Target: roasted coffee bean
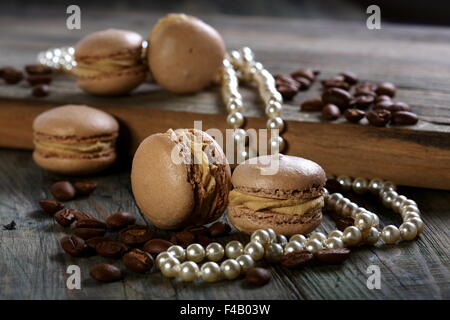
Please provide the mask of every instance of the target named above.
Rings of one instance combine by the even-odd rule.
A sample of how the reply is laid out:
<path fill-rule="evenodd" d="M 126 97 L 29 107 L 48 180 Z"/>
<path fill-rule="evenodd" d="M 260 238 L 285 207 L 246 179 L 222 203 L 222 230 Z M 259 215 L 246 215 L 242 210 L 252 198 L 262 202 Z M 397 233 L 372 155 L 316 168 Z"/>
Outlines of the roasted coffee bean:
<path fill-rule="evenodd" d="M 30 75 L 26 78 L 27 81 L 31 86 L 35 86 L 41 84 L 45 84 L 47 85 L 51 83 L 52 81 L 52 77 L 49 75 Z"/>
<path fill-rule="evenodd" d="M 297 94 L 298 90 L 296 87 L 290 85 L 286 85 L 284 84 L 279 86 L 278 85 L 277 89 L 282 96 L 284 100 L 290 100 Z"/>
<path fill-rule="evenodd" d="M 134 214 L 127 212 L 117 212 L 107 218 L 106 222 L 108 226 L 115 229 L 119 229 L 132 225 L 136 222 L 136 217 Z"/>
<path fill-rule="evenodd" d="M 307 90 L 309 89 L 312 84 L 312 83 L 309 79 L 302 77 L 297 77 L 293 79 L 296 80 L 299 84 L 299 88 L 298 90 L 302 91 Z"/>
<path fill-rule="evenodd" d="M 323 107 L 323 104 L 321 98 L 316 98 L 312 99 L 309 99 L 304 101 L 301 105 L 300 110 L 303 111 L 321 111 Z"/>
<path fill-rule="evenodd" d="M 370 95 L 358 95 L 360 96 L 356 96 L 352 101 L 352 105 L 357 108 L 362 109 L 366 109 L 371 106 L 374 102 L 375 100 L 374 96 Z"/>
<path fill-rule="evenodd" d="M 208 228 L 211 236 L 214 237 L 224 236 L 228 234 L 231 230 L 231 227 L 227 224 L 219 221 L 214 223 Z"/>
<path fill-rule="evenodd" d="M 395 103 L 390 100 L 384 100 L 374 104 L 376 105 L 372 108 L 375 110 L 381 109 L 388 110 L 394 105 L 394 104 Z"/>
<path fill-rule="evenodd" d="M 308 264 L 315 257 L 309 251 L 303 250 L 301 251 L 297 251 L 293 252 L 283 255 L 280 261 L 280 263 L 283 267 L 291 269 L 297 269 L 302 267 Z"/>
<path fill-rule="evenodd" d="M 11 67 L 4 67 L 2 71 L 2 77 L 7 84 L 16 84 L 20 82 L 23 78 L 23 74 L 22 71 L 16 69 Z"/>
<path fill-rule="evenodd" d="M 373 83 L 369 82 L 364 82 L 359 84 L 355 87 L 355 91 L 358 92 L 363 92 L 361 93 L 368 92 L 373 92 L 371 93 L 376 94 L 375 92 L 377 88 L 377 85 Z"/>
<path fill-rule="evenodd" d="M 341 185 L 338 180 L 334 179 L 327 179 L 326 182 L 325 186 L 327 190 L 328 190 L 330 194 L 334 193 L 342 191 L 341 190 Z"/>
<path fill-rule="evenodd" d="M 90 269 L 90 276 L 96 280 L 104 282 L 111 282 L 120 280 L 123 278 L 123 274 L 121 270 L 118 268 L 110 264 L 99 264 Z"/>
<path fill-rule="evenodd" d="M 357 109 L 347 109 L 346 111 L 345 109 L 344 115 L 348 122 L 357 123 L 362 119 L 365 117 L 365 112 L 361 110 Z"/>
<path fill-rule="evenodd" d="M 394 97 L 397 89 L 396 90 L 396 86 L 392 83 L 388 82 L 384 82 L 380 84 L 379 84 L 376 90 L 374 91 L 378 94 L 376 95 L 385 95 L 390 97 Z"/>
<path fill-rule="evenodd" d="M 375 103 L 378 103 L 384 101 L 391 101 L 391 97 L 390 97 L 386 95 L 378 95 L 380 96 L 376 96 L 375 99 Z"/>
<path fill-rule="evenodd" d="M 300 88 L 300 84 L 289 75 L 284 74 L 280 74 L 275 76 L 275 82 L 277 87 L 279 86 L 286 85 L 296 87 L 296 91 L 297 90 Z"/>
<path fill-rule="evenodd" d="M 67 236 L 62 238 L 60 242 L 62 247 L 64 251 L 70 255 L 75 257 L 79 257 L 83 256 L 86 252 L 88 248 L 84 240 L 76 236 L 71 235 L 73 236 Z"/>
<path fill-rule="evenodd" d="M 97 187 L 98 186 L 96 182 L 94 181 L 78 181 L 73 184 L 73 185 L 77 193 L 77 194 L 85 196 L 90 195 Z"/>
<path fill-rule="evenodd" d="M 270 271 L 264 268 L 256 267 L 251 267 L 253 268 L 249 268 L 246 272 L 245 278 L 247 283 L 251 285 L 258 286 L 262 286 L 266 284 L 271 280 L 272 276 Z"/>
<path fill-rule="evenodd" d="M 149 253 L 154 254 L 158 254 L 162 252 L 167 250 L 170 246 L 175 245 L 171 242 L 163 239 L 155 238 L 157 239 L 152 239 L 146 242 L 143 247 L 143 250 Z"/>
<path fill-rule="evenodd" d="M 96 219 L 93 216 L 88 213 L 79 211 L 75 211 L 74 213 L 76 221 L 78 221 L 86 219 Z"/>
<path fill-rule="evenodd" d="M 48 85 L 42 84 L 38 85 L 36 85 L 36 86 L 32 88 L 32 95 L 35 97 L 43 97 L 48 96 L 49 92 L 49 89 Z"/>
<path fill-rule="evenodd" d="M 342 231 L 346 230 L 344 229 L 350 226 L 353 226 L 354 222 L 354 219 L 350 217 L 340 217 L 334 221 L 338 230 Z"/>
<path fill-rule="evenodd" d="M 43 74 L 50 74 L 52 73 L 52 69 L 50 67 L 40 64 L 31 64 L 25 66 L 25 70 L 28 74 L 32 75 Z"/>
<path fill-rule="evenodd" d="M 407 103 L 403 102 L 395 102 L 390 106 L 386 109 L 392 112 L 403 111 L 411 111 L 411 108 Z"/>
<path fill-rule="evenodd" d="M 340 110 L 336 105 L 332 104 L 327 104 L 323 107 L 322 111 L 322 115 L 324 119 L 329 120 L 335 120 L 339 118 L 341 114 Z"/>
<path fill-rule="evenodd" d="M 337 248 L 335 249 L 326 249 L 317 251 L 314 255 L 317 260 L 323 263 L 328 264 L 340 264 L 346 260 L 349 256 L 351 251 L 347 248 Z"/>
<path fill-rule="evenodd" d="M 348 72 L 343 72 L 338 75 L 344 76 L 343 77 L 345 82 L 346 82 L 351 85 L 353 85 L 357 83 L 358 82 L 358 78 L 356 74 L 346 71 Z"/>
<path fill-rule="evenodd" d="M 148 227 L 143 225 L 131 225 L 126 228 L 121 230 L 119 233 L 119 240 L 127 245 L 132 246 L 137 246 L 143 244 L 148 241 L 153 237 L 154 231 Z"/>
<path fill-rule="evenodd" d="M 176 244 L 181 246 L 184 248 L 195 242 L 196 238 L 195 235 L 190 232 L 186 231 L 182 231 L 180 232 L 179 232 L 174 235 Z"/>
<path fill-rule="evenodd" d="M 296 79 L 296 78 L 300 77 L 305 78 L 311 82 L 312 82 L 315 80 L 316 76 L 315 71 L 311 69 L 300 69 L 290 74 L 292 78 Z"/>
<path fill-rule="evenodd" d="M 415 113 L 407 111 L 399 111 L 393 113 L 392 116 L 391 123 L 397 125 L 415 125 L 418 121 L 418 117 Z"/>
<path fill-rule="evenodd" d="M 347 91 L 350 89 L 350 85 L 349 83 L 345 81 L 341 81 L 333 79 L 326 79 L 328 80 L 323 80 L 322 83 L 323 87 L 328 88 L 339 88 Z"/>
<path fill-rule="evenodd" d="M 107 227 L 107 226 L 104 222 L 97 220 L 99 219 L 91 218 L 87 218 L 85 219 L 81 219 L 76 222 L 75 227 L 78 228 L 97 228 L 106 229 Z"/>
<path fill-rule="evenodd" d="M 64 204 L 60 202 L 53 200 L 40 200 L 39 203 L 40 206 L 44 212 L 51 214 L 53 214 L 63 209 L 64 209 Z"/>
<path fill-rule="evenodd" d="M 389 122 L 391 115 L 392 114 L 388 111 L 383 109 L 377 109 L 366 112 L 366 117 L 368 121 L 370 124 L 375 126 L 382 127 L 386 126 Z"/>
<path fill-rule="evenodd" d="M 71 183 L 67 181 L 60 181 L 53 184 L 50 189 L 51 194 L 58 200 L 61 201 L 67 201 L 71 200 L 75 197 L 76 193 L 75 189 Z"/>
<path fill-rule="evenodd" d="M 99 237 L 94 237 L 89 239 L 85 241 L 87 246 L 88 246 L 93 249 L 96 250 L 96 246 L 101 243 L 104 242 L 115 241 L 110 238 L 101 236 Z"/>
<path fill-rule="evenodd" d="M 101 237 L 105 235 L 106 231 L 105 229 L 99 228 L 75 228 L 74 230 L 73 228 L 73 233 L 79 237 L 85 240 L 96 237 Z"/>
<path fill-rule="evenodd" d="M 187 231 L 193 234 L 197 237 L 200 235 L 204 235 L 208 236 L 210 235 L 209 230 L 208 228 L 202 225 L 198 226 L 189 226 L 185 228 L 184 227 L 184 231 Z"/>
<path fill-rule="evenodd" d="M 75 215 L 76 210 L 72 209 L 63 209 L 55 213 L 54 218 L 57 223 L 64 227 L 68 227 L 76 220 Z"/>
<path fill-rule="evenodd" d="M 342 110 L 344 110 L 349 107 L 350 103 L 352 99 L 352 95 L 348 92 L 342 89 L 336 88 L 329 88 L 324 92 L 322 96 L 322 100 L 324 104 L 332 104 L 337 106 Z"/>
<path fill-rule="evenodd" d="M 128 247 L 124 244 L 120 242 L 114 241 L 100 241 L 95 245 L 95 249 L 97 253 L 101 256 L 108 258 L 114 259 L 118 259 L 122 257 L 128 250 Z"/>
<path fill-rule="evenodd" d="M 154 262 L 152 256 L 148 253 L 139 249 L 134 249 L 124 255 L 122 260 L 125 266 L 129 269 L 135 272 L 140 273 L 144 273 L 151 270 L 153 266 Z"/>

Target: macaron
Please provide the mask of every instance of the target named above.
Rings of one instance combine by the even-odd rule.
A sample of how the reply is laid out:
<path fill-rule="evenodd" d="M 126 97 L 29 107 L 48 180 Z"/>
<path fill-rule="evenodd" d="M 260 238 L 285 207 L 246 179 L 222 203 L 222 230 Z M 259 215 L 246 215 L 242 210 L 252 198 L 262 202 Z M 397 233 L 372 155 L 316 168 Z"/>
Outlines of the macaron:
<path fill-rule="evenodd" d="M 149 36 L 148 59 L 148 64 L 155 80 L 160 86 L 169 91 L 176 93 L 191 93 L 201 90 L 208 85 L 214 80 L 221 68 L 225 54 L 225 46 L 222 37 L 214 28 L 195 17 L 183 14 L 169 14 L 158 21 L 152 30 Z"/>
<path fill-rule="evenodd" d="M 66 175 L 81 175 L 94 173 L 106 168 L 114 162 L 116 158 L 115 144 L 119 128 L 118 122 L 110 114 L 94 108 L 82 105 L 66 105 L 43 112 L 33 122 L 34 141 L 35 149 L 33 153 L 33 158 L 38 165 L 47 170 Z"/>
<path fill-rule="evenodd" d="M 97 95 L 122 95 L 131 91 L 141 84 L 145 80 L 147 73 L 147 66 L 143 63 L 142 48 L 142 37 L 138 34 L 131 31 L 115 29 L 109 29 L 93 33 L 85 37 L 78 42 L 75 48 L 75 53 L 74 57 L 77 64 L 73 71 L 77 78 L 77 82 L 81 89 L 89 93 Z"/>
<path fill-rule="evenodd" d="M 302 158 L 279 154 L 249 159 L 237 166 L 233 173 L 232 182 L 234 188 L 229 194 L 228 217 L 229 221 L 240 231 L 249 234 L 258 229 L 271 228 L 278 234 L 289 236 L 296 234 L 305 234 L 311 232 L 320 224 L 322 217 L 322 209 L 324 205 L 324 199 L 323 195 L 326 178 L 324 170 L 315 162 Z"/>
<path fill-rule="evenodd" d="M 209 135 L 201 130 L 191 129 L 182 129 L 174 130 L 170 129 L 165 133 L 160 133 L 149 136 L 140 144 L 133 158 L 131 177 L 132 191 L 137 204 L 142 213 L 156 226 L 162 229 L 179 229 L 187 226 L 207 224 L 219 218 L 225 210 L 227 205 L 229 192 L 231 188 L 231 171 L 225 155 L 219 144 Z"/>

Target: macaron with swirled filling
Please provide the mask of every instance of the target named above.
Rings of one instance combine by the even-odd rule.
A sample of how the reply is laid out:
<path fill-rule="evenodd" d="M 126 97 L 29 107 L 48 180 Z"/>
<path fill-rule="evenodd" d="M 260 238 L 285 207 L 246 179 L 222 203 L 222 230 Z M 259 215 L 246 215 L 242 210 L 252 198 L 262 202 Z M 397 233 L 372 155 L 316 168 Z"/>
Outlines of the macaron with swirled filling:
<path fill-rule="evenodd" d="M 97 95 L 122 95 L 131 91 L 141 84 L 145 80 L 147 73 L 147 66 L 143 63 L 142 48 L 143 38 L 138 34 L 131 31 L 115 29 L 107 29 L 107 30 L 95 32 L 85 37 L 78 42 L 75 48 L 75 53 L 74 57 L 77 64 L 72 72 L 77 76 L 77 82 L 81 89 L 89 93 Z"/>
<path fill-rule="evenodd" d="M 323 195 L 326 178 L 324 170 L 315 162 L 302 158 L 279 154 L 249 159 L 235 168 L 231 181 L 234 187 L 229 196 L 228 215 L 229 221 L 240 231 L 249 234 L 258 229 L 271 228 L 278 234 L 289 236 L 296 234 L 305 234 L 311 232 L 320 224 L 322 217 L 322 209 L 324 205 L 324 199 Z"/>

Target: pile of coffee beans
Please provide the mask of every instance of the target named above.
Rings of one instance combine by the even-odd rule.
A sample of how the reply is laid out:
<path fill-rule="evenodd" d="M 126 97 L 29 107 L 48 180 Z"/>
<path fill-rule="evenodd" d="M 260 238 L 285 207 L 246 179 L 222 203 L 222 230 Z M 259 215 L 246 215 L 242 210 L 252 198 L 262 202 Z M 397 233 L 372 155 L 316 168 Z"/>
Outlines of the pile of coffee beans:
<path fill-rule="evenodd" d="M 285 100 L 291 100 L 299 91 L 303 91 L 309 89 L 312 84 L 316 79 L 320 72 L 318 70 L 308 69 L 301 69 L 289 74 L 280 74 L 274 75 L 276 86 L 277 89 Z"/>
<path fill-rule="evenodd" d="M 23 71 L 13 67 L 4 67 L 0 68 L 0 77 L 7 84 L 13 85 L 14 84 L 18 84 L 25 78 L 31 88 L 31 92 L 33 96 L 38 97 L 46 97 L 49 93 L 49 85 L 52 81 L 52 69 L 46 66 L 39 64 L 32 64 L 30 65 L 26 65 Z"/>

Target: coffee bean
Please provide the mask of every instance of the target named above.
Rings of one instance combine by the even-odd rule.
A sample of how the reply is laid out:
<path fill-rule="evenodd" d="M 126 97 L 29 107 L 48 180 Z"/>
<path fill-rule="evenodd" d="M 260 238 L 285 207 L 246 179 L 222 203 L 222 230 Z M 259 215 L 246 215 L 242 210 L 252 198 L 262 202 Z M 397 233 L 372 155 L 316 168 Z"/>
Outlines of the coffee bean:
<path fill-rule="evenodd" d="M 49 88 L 48 85 L 42 84 L 41 84 L 34 87 L 33 87 L 32 91 L 32 95 L 35 97 L 43 97 L 48 96 L 49 92 Z"/>
<path fill-rule="evenodd" d="M 278 86 L 277 89 L 282 96 L 284 100 L 290 100 L 297 94 L 298 90 L 296 87 L 288 85 L 283 84 L 283 85 Z"/>
<path fill-rule="evenodd" d="M 55 213 L 54 218 L 57 223 L 64 227 L 68 227 L 76 220 L 75 215 L 76 210 L 72 209 L 63 209 Z"/>
<path fill-rule="evenodd" d="M 90 219 L 96 219 L 93 216 L 88 213 L 79 211 L 75 211 L 74 214 L 76 221 L 87 219 L 89 220 Z"/>
<path fill-rule="evenodd" d="M 365 114 L 365 112 L 361 110 L 357 109 L 347 109 L 346 111 L 345 109 L 344 115 L 348 122 L 357 123 L 362 119 L 364 118 Z"/>
<path fill-rule="evenodd" d="M 136 217 L 134 214 L 127 212 L 117 212 L 107 218 L 106 223 L 112 228 L 116 229 L 120 229 L 126 227 L 135 223 L 136 221 Z"/>
<path fill-rule="evenodd" d="M 373 92 L 371 93 L 376 94 L 375 92 L 377 88 L 377 85 L 373 83 L 369 82 L 364 82 L 359 84 L 355 87 L 355 91 L 357 92 L 361 92 L 363 93 L 368 92 Z"/>
<path fill-rule="evenodd" d="M 297 90 L 305 91 L 305 90 L 309 89 L 312 83 L 309 79 L 302 77 L 295 77 L 294 80 L 296 80 L 299 84 L 299 89 Z"/>
<path fill-rule="evenodd" d="M 121 230 L 119 233 L 119 240 L 127 245 L 132 246 L 137 246 L 143 244 L 149 240 L 153 237 L 154 231 L 147 226 L 139 225 L 131 225 L 126 228 Z"/>
<path fill-rule="evenodd" d="M 341 190 L 341 185 L 338 180 L 334 179 L 327 179 L 326 182 L 325 186 L 327 190 L 328 190 L 330 194 L 334 193 L 342 191 Z"/>
<path fill-rule="evenodd" d="M 84 240 L 76 236 L 71 235 L 73 236 L 67 236 L 62 238 L 60 242 L 62 247 L 64 251 L 70 255 L 75 257 L 79 257 L 83 256 L 86 252 L 88 248 Z"/>
<path fill-rule="evenodd" d="M 245 278 L 247 283 L 251 285 L 258 286 L 262 286 L 266 284 L 271 280 L 272 276 L 270 271 L 264 268 L 256 267 L 251 267 L 253 268 L 249 268 L 246 272 Z"/>
<path fill-rule="evenodd" d="M 322 96 L 322 100 L 324 104 L 333 104 L 337 106 L 342 110 L 344 110 L 349 107 L 350 102 L 352 99 L 352 95 L 348 92 L 344 90 L 337 88 L 329 88 L 324 92 Z"/>
<path fill-rule="evenodd" d="M 4 67 L 2 71 L 2 77 L 7 84 L 16 84 L 20 82 L 23 78 L 23 74 L 22 71 L 16 69 L 11 67 Z"/>
<path fill-rule="evenodd" d="M 129 269 L 135 272 L 140 273 L 144 273 L 150 270 L 153 266 L 154 262 L 152 256 L 148 253 L 139 249 L 134 249 L 124 255 L 122 260 L 125 266 Z"/>
<path fill-rule="evenodd" d="M 75 229 L 73 230 L 74 234 L 86 240 L 91 238 L 103 236 L 106 232 L 106 224 L 96 219 L 82 219 L 76 222 Z"/>
<path fill-rule="evenodd" d="M 375 103 L 378 103 L 382 101 L 391 101 L 391 97 L 390 97 L 386 95 L 378 95 L 380 96 L 376 96 L 375 101 Z"/>
<path fill-rule="evenodd" d="M 343 77 L 345 82 L 346 82 L 351 85 L 353 85 L 357 83 L 358 82 L 358 78 L 356 74 L 346 71 L 348 72 L 343 72 L 338 75 L 344 76 Z"/>
<path fill-rule="evenodd" d="M 377 110 L 373 110 L 366 112 L 366 117 L 368 121 L 370 124 L 375 126 L 382 127 L 386 126 L 389 122 L 391 115 L 392 114 L 388 111 L 383 109 L 375 109 Z"/>
<path fill-rule="evenodd" d="M 374 96 L 370 95 L 358 95 L 360 96 L 356 96 L 352 101 L 353 106 L 360 109 L 365 109 L 369 107 L 373 104 L 375 100 Z"/>
<path fill-rule="evenodd" d="M 297 269 L 302 267 L 308 264 L 315 257 L 311 253 L 305 250 L 301 250 L 303 251 L 297 251 L 293 252 L 283 255 L 280 261 L 280 263 L 283 267 L 291 269 Z"/>
<path fill-rule="evenodd" d="M 396 90 L 396 86 L 392 83 L 388 82 L 384 82 L 380 84 L 379 84 L 376 90 L 374 91 L 378 94 L 376 95 L 386 95 L 390 97 L 394 97 L 397 89 Z"/>
<path fill-rule="evenodd" d="M 231 227 L 227 224 L 219 221 L 214 223 L 208 228 L 211 236 L 214 237 L 224 236 L 228 234 L 231 230 Z"/>
<path fill-rule="evenodd" d="M 332 104 L 327 104 L 323 107 L 322 111 L 322 115 L 324 119 L 329 120 L 335 120 L 340 117 L 341 113 L 340 110 L 336 105 Z"/>
<path fill-rule="evenodd" d="M 97 245 L 96 243 L 95 245 L 95 249 L 97 253 L 101 256 L 108 258 L 114 259 L 118 259 L 120 258 L 127 252 L 128 248 L 126 245 L 120 242 L 114 241 L 110 240 L 112 241 L 98 241 Z"/>
<path fill-rule="evenodd" d="M 289 75 L 281 74 L 275 76 L 275 83 L 277 87 L 280 86 L 286 85 L 287 86 L 291 86 L 296 88 L 296 90 L 299 90 L 300 86 L 300 84 Z"/>
<path fill-rule="evenodd" d="M 167 250 L 169 247 L 173 245 L 173 243 L 169 241 L 163 239 L 155 238 L 157 239 L 152 239 L 148 241 L 144 244 L 143 249 L 146 252 L 153 254 L 158 254 L 162 252 Z"/>
<path fill-rule="evenodd" d="M 35 86 L 41 84 L 45 84 L 47 85 L 51 83 L 52 81 L 52 77 L 48 75 L 29 75 L 26 80 L 31 86 Z"/>
<path fill-rule="evenodd" d="M 212 239 L 205 235 L 198 235 L 196 238 L 196 242 L 197 242 L 203 246 L 204 247 L 208 246 L 209 244 L 213 242 Z"/>
<path fill-rule="evenodd" d="M 323 104 L 321 98 L 315 98 L 313 99 L 309 99 L 304 101 L 301 105 L 300 111 L 321 111 L 323 107 Z"/>
<path fill-rule="evenodd" d="M 64 209 L 64 204 L 60 202 L 53 200 L 40 200 L 39 203 L 40 206 L 44 212 L 51 214 L 53 214 L 63 209 Z"/>
<path fill-rule="evenodd" d="M 177 244 L 185 248 L 191 244 L 195 242 L 196 238 L 195 235 L 188 231 L 182 231 L 180 232 L 179 232 L 174 235 L 176 244 Z"/>
<path fill-rule="evenodd" d="M 372 108 L 375 110 L 380 109 L 389 110 L 394 104 L 395 103 L 390 100 L 384 100 L 374 104 L 376 105 Z"/>
<path fill-rule="evenodd" d="M 90 269 L 90 276 L 96 280 L 104 282 L 111 282 L 120 280 L 123 278 L 123 274 L 121 270 L 118 268 L 110 264 L 99 264 Z"/>
<path fill-rule="evenodd" d="M 208 228 L 202 225 L 198 226 L 189 226 L 183 229 L 185 230 L 183 231 L 187 231 L 193 234 L 197 237 L 201 235 L 209 236 L 210 235 L 209 230 Z"/>
<path fill-rule="evenodd" d="M 395 102 L 390 106 L 386 109 L 392 112 L 403 111 L 411 111 L 411 108 L 407 103 L 403 102 Z"/>
<path fill-rule="evenodd" d="M 332 79 L 322 80 L 322 86 L 326 88 L 333 88 L 333 87 L 342 89 L 347 91 L 350 89 L 350 85 L 348 82 L 341 80 L 343 81 Z"/>
<path fill-rule="evenodd" d="M 73 184 L 73 185 L 77 193 L 77 194 L 85 196 L 90 195 L 97 187 L 98 186 L 96 182 L 94 181 L 78 181 Z"/>
<path fill-rule="evenodd" d="M 335 219 L 335 223 L 338 230 L 343 231 L 348 227 L 351 226 L 353 226 L 354 222 L 354 219 L 350 217 L 339 217 L 336 221 Z"/>
<path fill-rule="evenodd" d="M 316 259 L 323 263 L 328 264 L 340 264 L 346 260 L 349 256 L 350 254 L 350 250 L 346 248 L 337 248 L 335 249 L 326 249 L 317 251 L 314 255 Z"/>
<path fill-rule="evenodd" d="M 76 192 L 73 186 L 70 182 L 66 181 L 60 181 L 53 184 L 50 189 L 51 194 L 58 200 L 61 201 L 67 201 L 71 200 L 75 197 L 76 193 Z"/>
<path fill-rule="evenodd" d="M 313 82 L 315 79 L 316 78 L 315 71 L 311 69 L 300 69 L 290 74 L 292 78 L 296 79 L 294 78 L 300 77 L 305 78 L 311 82 Z"/>
<path fill-rule="evenodd" d="M 103 242 L 113 241 L 112 239 L 107 237 L 99 236 L 100 237 L 95 237 L 88 239 L 85 241 L 87 246 L 95 250 L 97 245 Z"/>
<path fill-rule="evenodd" d="M 407 111 L 397 111 L 399 112 L 394 112 L 392 115 L 392 124 L 399 125 L 415 125 L 418 121 L 418 117 L 415 113 Z"/>
<path fill-rule="evenodd" d="M 106 229 L 107 227 L 107 225 L 105 223 L 94 218 L 85 218 L 87 219 L 82 219 L 78 221 L 77 222 L 75 225 L 76 228 L 97 228 Z"/>
<path fill-rule="evenodd" d="M 25 66 L 25 70 L 28 74 L 32 75 L 41 74 L 50 74 L 52 73 L 52 69 L 50 67 L 40 64 L 31 64 Z"/>

